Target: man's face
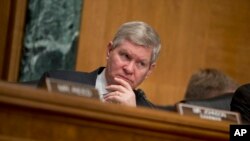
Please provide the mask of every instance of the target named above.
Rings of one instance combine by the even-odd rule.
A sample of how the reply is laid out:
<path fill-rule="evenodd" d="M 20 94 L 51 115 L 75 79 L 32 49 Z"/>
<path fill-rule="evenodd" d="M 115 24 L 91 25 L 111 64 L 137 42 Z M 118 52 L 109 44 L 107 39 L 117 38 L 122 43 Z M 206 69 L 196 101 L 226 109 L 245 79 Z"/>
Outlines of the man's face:
<path fill-rule="evenodd" d="M 151 64 L 150 62 L 152 53 L 152 49 L 151 48 L 147 48 L 133 44 L 128 41 L 123 41 L 123 43 L 119 46 L 113 49 L 112 48 L 112 42 L 108 45 L 107 54 L 106 78 L 109 85 L 112 84 L 119 84 L 115 81 L 114 77 L 120 78 L 126 81 L 134 89 L 141 84 L 146 77 L 151 73 L 155 65 L 155 63 Z"/>

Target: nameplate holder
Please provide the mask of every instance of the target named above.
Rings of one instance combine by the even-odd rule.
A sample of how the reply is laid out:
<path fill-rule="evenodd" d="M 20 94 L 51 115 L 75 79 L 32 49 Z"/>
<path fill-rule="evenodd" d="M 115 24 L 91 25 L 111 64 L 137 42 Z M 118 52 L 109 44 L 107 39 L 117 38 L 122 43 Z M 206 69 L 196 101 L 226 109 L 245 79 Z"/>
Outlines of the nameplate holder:
<path fill-rule="evenodd" d="M 199 106 L 184 103 L 180 103 L 178 104 L 177 105 L 177 109 L 179 114 L 181 115 L 185 115 L 197 117 L 201 119 L 204 119 L 216 121 L 222 121 L 226 122 L 233 123 L 241 124 L 241 118 L 239 113 L 230 111 L 223 110 L 211 108 Z"/>
<path fill-rule="evenodd" d="M 92 86 L 84 84 L 74 82 L 63 80 L 51 78 L 46 78 L 46 86 L 48 91 L 51 92 L 57 92 L 70 95 L 81 96 L 90 98 L 99 99 L 100 101 L 100 96 L 97 90 Z"/>

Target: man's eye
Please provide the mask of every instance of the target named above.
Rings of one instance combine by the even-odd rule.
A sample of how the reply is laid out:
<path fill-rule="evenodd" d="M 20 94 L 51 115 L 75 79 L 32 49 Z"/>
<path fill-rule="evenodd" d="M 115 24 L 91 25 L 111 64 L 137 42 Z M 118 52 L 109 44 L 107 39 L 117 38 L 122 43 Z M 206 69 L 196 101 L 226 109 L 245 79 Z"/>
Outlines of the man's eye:
<path fill-rule="evenodd" d="M 129 59 L 129 55 L 125 53 L 120 53 L 120 56 L 124 59 Z"/>
<path fill-rule="evenodd" d="M 148 65 L 147 64 L 143 62 L 139 62 L 137 63 L 139 68 L 144 68 Z"/>
<path fill-rule="evenodd" d="M 143 62 L 138 63 L 141 65 L 139 66 L 143 66 L 147 65 Z"/>

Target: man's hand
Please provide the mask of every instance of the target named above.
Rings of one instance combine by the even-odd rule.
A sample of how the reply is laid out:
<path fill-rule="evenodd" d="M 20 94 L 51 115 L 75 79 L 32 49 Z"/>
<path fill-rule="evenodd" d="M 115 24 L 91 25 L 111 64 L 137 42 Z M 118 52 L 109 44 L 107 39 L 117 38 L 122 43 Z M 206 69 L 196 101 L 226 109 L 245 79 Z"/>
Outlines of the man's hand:
<path fill-rule="evenodd" d="M 107 102 L 116 103 L 124 105 L 136 107 L 136 100 L 135 95 L 132 88 L 131 87 L 128 82 L 120 78 L 115 78 L 116 82 L 117 80 L 118 85 L 110 85 L 105 88 L 109 91 L 111 92 L 109 93 L 104 96 L 104 100 Z"/>

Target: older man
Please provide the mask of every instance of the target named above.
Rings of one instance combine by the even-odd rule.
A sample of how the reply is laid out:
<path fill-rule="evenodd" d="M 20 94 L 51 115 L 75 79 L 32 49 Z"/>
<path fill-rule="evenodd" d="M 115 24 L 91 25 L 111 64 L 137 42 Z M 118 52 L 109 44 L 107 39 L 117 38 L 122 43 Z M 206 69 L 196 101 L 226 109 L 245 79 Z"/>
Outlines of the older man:
<path fill-rule="evenodd" d="M 139 106 L 154 107 L 154 105 L 146 99 L 143 91 L 136 88 L 150 75 L 156 64 L 156 60 L 159 54 L 161 46 L 160 39 L 158 35 L 152 27 L 147 24 L 143 22 L 137 21 L 132 21 L 124 24 L 119 28 L 112 41 L 110 41 L 107 47 L 106 56 L 107 63 L 105 67 L 101 67 L 91 73 L 70 71 L 51 71 L 44 74 L 40 80 L 39 85 L 44 84 L 44 80 L 48 77 L 60 79 L 91 85 L 95 87 L 103 97 L 104 102 L 109 102 L 121 104 L 131 106 Z"/>

